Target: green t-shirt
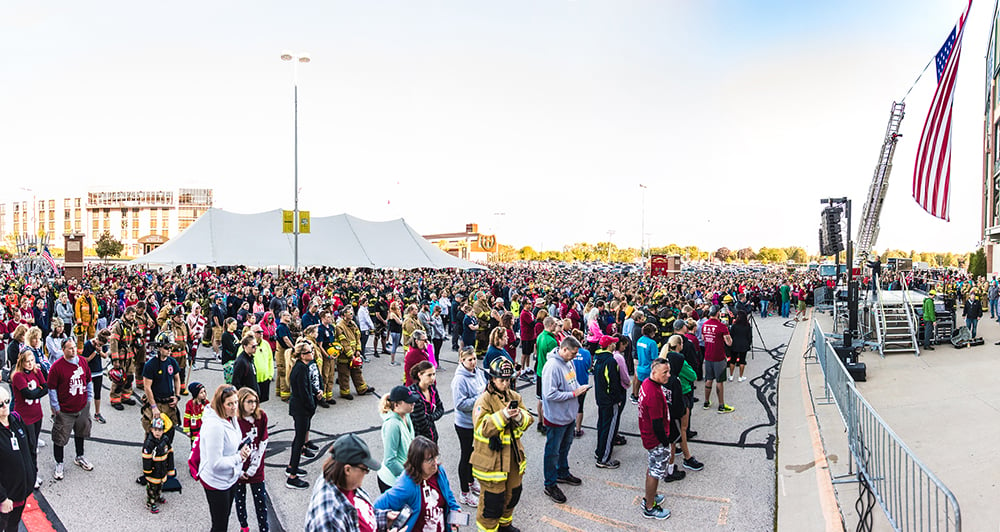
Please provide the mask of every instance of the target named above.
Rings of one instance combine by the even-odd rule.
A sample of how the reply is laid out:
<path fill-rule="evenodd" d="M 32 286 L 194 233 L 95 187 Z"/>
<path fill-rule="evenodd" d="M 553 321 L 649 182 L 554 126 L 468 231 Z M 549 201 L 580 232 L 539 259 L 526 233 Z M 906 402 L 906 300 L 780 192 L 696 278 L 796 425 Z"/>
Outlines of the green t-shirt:
<path fill-rule="evenodd" d="M 558 342 L 551 332 L 543 330 L 536 340 L 536 352 L 537 356 L 536 365 L 536 375 L 540 378 L 542 375 L 542 369 L 546 361 L 548 353 L 557 348 L 558 346 Z"/>

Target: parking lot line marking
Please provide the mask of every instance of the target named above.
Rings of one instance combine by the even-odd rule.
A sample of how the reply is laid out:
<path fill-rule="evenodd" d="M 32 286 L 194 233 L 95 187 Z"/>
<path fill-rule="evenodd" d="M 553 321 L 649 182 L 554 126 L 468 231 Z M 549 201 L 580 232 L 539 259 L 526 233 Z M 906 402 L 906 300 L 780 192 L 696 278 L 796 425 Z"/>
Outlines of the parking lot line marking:
<path fill-rule="evenodd" d="M 620 521 L 580 509 L 564 504 L 556 504 L 555 507 L 568 513 L 608 526 L 623 530 L 627 530 L 637 532 L 650 532 L 652 529 Z"/>
<path fill-rule="evenodd" d="M 717 524 L 721 526 L 727 524 L 728 513 L 729 507 L 728 505 L 723 505 L 720 509 L 719 518 L 718 516 Z"/>
<path fill-rule="evenodd" d="M 554 519 L 547 516 L 542 516 L 540 519 L 541 522 L 545 523 L 565 531 L 568 532 L 585 532 L 584 530 L 570 525 Z"/>

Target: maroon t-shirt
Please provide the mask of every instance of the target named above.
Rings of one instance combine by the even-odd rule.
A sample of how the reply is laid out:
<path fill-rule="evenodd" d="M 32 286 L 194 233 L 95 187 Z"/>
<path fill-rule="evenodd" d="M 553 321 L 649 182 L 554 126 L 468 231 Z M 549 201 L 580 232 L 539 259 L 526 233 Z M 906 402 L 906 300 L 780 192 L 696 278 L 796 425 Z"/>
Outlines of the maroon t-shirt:
<path fill-rule="evenodd" d="M 16 371 L 12 373 L 11 380 L 14 400 L 13 411 L 19 414 L 22 420 L 27 424 L 33 424 L 43 419 L 42 398 L 34 399 L 26 399 L 21 392 L 22 389 L 35 390 L 41 388 L 45 383 L 44 378 L 40 369 L 36 368 L 35 370 L 29 373 L 22 371 Z"/>
<path fill-rule="evenodd" d="M 435 474 L 421 484 L 422 498 L 422 502 L 416 523 L 412 530 L 428 532 L 428 531 L 443 532 L 450 528 L 445 521 L 445 513 L 446 503 L 445 498 L 438 484 L 438 475 Z"/>
<path fill-rule="evenodd" d="M 77 363 L 68 362 L 65 357 L 61 357 L 50 368 L 48 378 L 48 386 L 50 390 L 56 390 L 59 407 L 69 413 L 79 412 L 85 407 L 88 401 L 88 385 L 91 381 L 91 374 L 88 364 L 79 357 L 75 357 Z"/>
<path fill-rule="evenodd" d="M 705 341 L 705 361 L 717 362 L 726 360 L 724 337 L 730 334 L 728 327 L 716 318 L 709 318 L 702 326 L 702 334 Z"/>
<path fill-rule="evenodd" d="M 669 432 L 669 411 L 662 385 L 648 378 L 641 383 L 638 404 L 638 423 L 642 441 L 644 448 L 649 450 L 661 445 L 653 430 L 653 419 L 664 419 L 664 430 Z"/>

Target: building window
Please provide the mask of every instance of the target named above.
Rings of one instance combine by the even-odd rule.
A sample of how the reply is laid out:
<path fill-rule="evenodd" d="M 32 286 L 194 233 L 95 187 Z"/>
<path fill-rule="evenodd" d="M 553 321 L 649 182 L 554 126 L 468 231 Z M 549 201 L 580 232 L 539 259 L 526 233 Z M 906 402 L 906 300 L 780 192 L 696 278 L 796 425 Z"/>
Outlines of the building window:
<path fill-rule="evenodd" d="M 71 215 L 71 213 L 70 209 L 66 208 L 68 209 L 64 209 L 64 218 L 65 220 L 69 220 Z"/>
<path fill-rule="evenodd" d="M 99 219 L 95 216 L 92 221 L 92 230 L 95 234 L 100 230 L 99 225 Z"/>
<path fill-rule="evenodd" d="M 132 232 L 132 238 L 133 240 L 137 240 L 139 237 L 139 230 L 137 229 L 133 229 Z"/>
<path fill-rule="evenodd" d="M 75 198 L 74 201 L 74 207 L 76 208 L 80 208 L 81 206 L 81 198 Z"/>
<path fill-rule="evenodd" d="M 48 204 L 48 208 L 51 209 L 55 209 L 55 200 L 53 199 L 54 200 L 49 200 Z"/>

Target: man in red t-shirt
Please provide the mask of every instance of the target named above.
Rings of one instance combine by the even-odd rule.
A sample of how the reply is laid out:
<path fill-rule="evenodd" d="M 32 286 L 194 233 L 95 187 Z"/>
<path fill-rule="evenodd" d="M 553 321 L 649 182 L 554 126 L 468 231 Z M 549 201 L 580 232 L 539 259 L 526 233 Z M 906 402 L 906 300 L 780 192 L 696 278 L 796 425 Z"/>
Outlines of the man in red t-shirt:
<path fill-rule="evenodd" d="M 734 411 L 733 407 L 726 404 L 724 400 L 724 384 L 727 378 L 726 373 L 727 362 L 726 347 L 732 345 L 732 340 L 728 327 L 719 320 L 720 307 L 713 305 L 709 311 L 709 317 L 702 326 L 702 333 L 705 344 L 705 356 L 704 369 L 705 385 L 703 409 L 708 410 L 711 406 L 710 399 L 713 381 L 715 382 L 716 391 L 718 402 L 718 412 L 722 414 Z"/>
<path fill-rule="evenodd" d="M 648 451 L 648 466 L 645 482 L 645 495 L 642 508 L 644 518 L 667 519 L 670 515 L 670 511 L 661 507 L 662 498 L 656 494 L 659 480 L 670 481 L 683 479 L 686 474 L 672 463 L 671 451 L 672 445 L 679 438 L 679 431 L 671 431 L 670 413 L 663 387 L 670 379 L 670 368 L 668 360 L 656 357 L 651 364 L 650 376 L 642 382 L 639 393 L 638 410 L 638 423 L 643 447 Z"/>
<path fill-rule="evenodd" d="M 64 476 L 64 447 L 68 443 L 70 434 L 73 433 L 76 452 L 74 463 L 86 471 L 92 471 L 93 465 L 84 457 L 84 440 L 90 436 L 91 427 L 90 406 L 93 399 L 93 385 L 88 363 L 77 356 L 75 339 L 68 339 L 63 342 L 64 355 L 53 364 L 48 374 L 49 401 L 54 418 L 52 430 L 53 449 L 56 466 L 52 476 L 56 480 L 62 480 Z"/>

